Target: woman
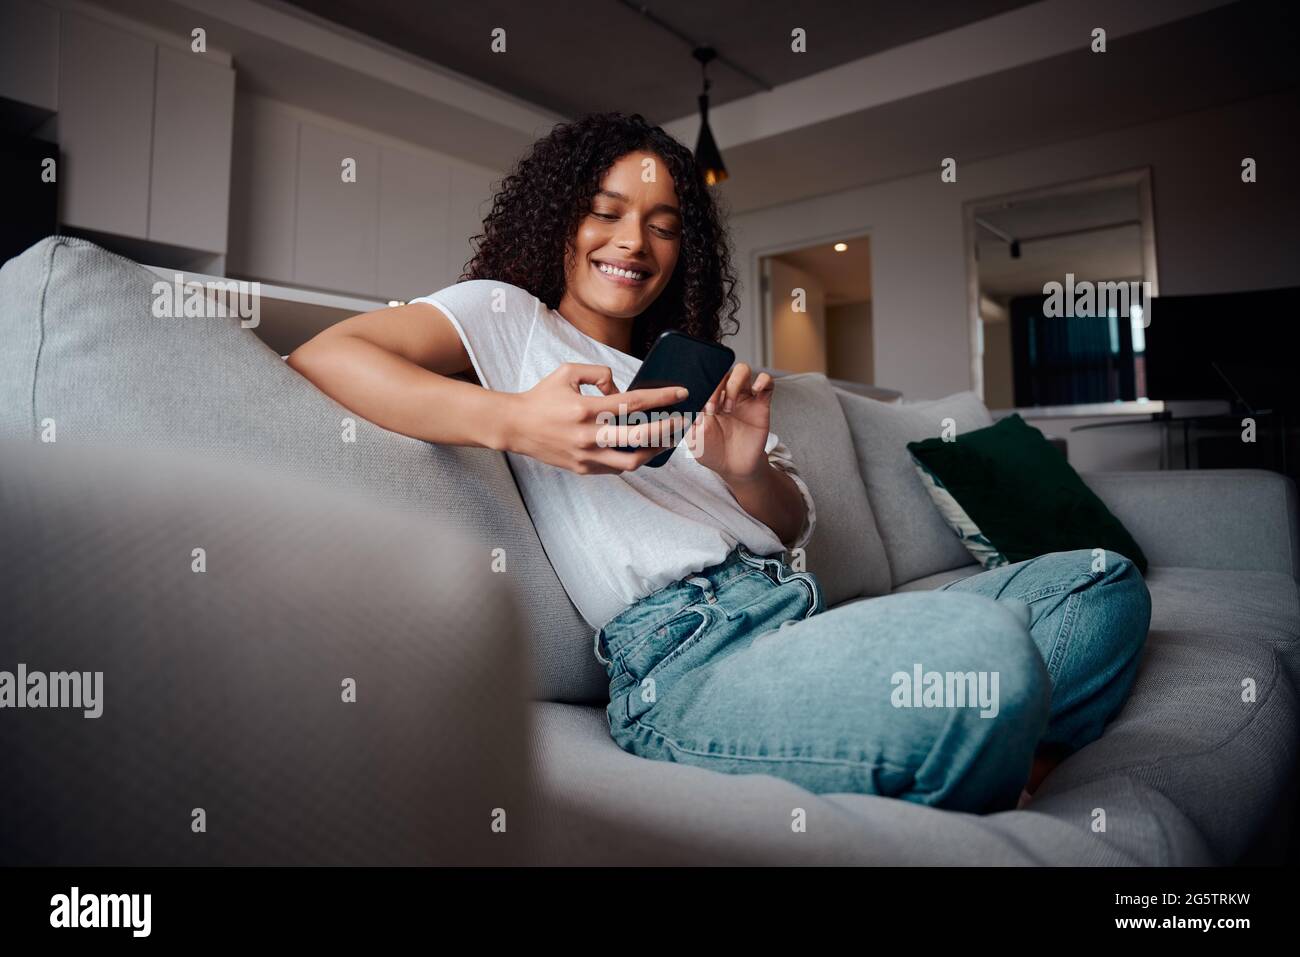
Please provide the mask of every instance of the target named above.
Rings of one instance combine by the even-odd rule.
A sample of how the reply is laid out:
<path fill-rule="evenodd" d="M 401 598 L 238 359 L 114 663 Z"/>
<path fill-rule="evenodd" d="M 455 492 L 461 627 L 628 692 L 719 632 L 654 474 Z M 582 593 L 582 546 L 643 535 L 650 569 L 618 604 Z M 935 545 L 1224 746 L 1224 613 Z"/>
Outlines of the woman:
<path fill-rule="evenodd" d="M 817 522 L 813 502 L 786 447 L 769 429 L 773 379 L 737 363 L 666 466 L 639 468 L 676 438 L 667 419 L 643 425 L 618 449 L 599 414 L 662 407 L 680 398 L 674 389 L 625 391 L 654 337 L 669 328 L 717 341 L 738 308 L 726 236 L 713 198 L 685 147 L 637 115 L 599 114 L 554 128 L 504 180 L 462 282 L 412 303 L 350 318 L 320 334 L 290 355 L 288 363 L 340 403 L 385 428 L 431 442 L 486 447 L 507 452 L 526 505 L 562 584 L 595 632 L 594 652 L 610 676 L 609 726 L 614 740 L 631 753 L 734 773 L 771 773 L 816 792 L 862 792 L 975 812 L 1009 808 L 1034 787 L 1051 760 L 1094 740 L 1128 694 L 1150 615 L 1146 587 L 1130 561 L 1109 552 L 1098 570 L 1091 552 L 1058 553 L 980 574 L 933 592 L 897 594 L 825 610 L 816 576 L 793 571 L 780 553 L 806 544 Z M 959 676 L 948 695 L 901 694 L 901 685 L 922 672 Z M 971 702 L 951 697 L 969 672 Z"/>

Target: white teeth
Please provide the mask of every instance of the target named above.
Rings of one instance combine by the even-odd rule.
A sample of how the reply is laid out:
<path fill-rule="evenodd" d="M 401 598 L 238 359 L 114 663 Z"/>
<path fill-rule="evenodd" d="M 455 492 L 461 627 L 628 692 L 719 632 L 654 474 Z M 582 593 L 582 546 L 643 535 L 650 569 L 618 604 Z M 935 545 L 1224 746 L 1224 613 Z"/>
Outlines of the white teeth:
<path fill-rule="evenodd" d="M 638 280 L 645 278 L 647 274 L 628 270 L 602 263 L 597 263 L 599 270 L 605 273 Z"/>

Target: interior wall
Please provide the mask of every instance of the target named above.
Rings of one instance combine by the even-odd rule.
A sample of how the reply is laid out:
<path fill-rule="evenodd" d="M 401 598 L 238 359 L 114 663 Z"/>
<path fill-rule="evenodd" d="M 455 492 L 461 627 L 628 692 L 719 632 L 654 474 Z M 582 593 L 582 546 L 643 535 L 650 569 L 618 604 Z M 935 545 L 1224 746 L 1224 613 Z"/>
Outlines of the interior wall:
<path fill-rule="evenodd" d="M 868 301 L 826 307 L 827 376 L 870 385 L 875 384 L 875 379 L 872 320 L 872 304 Z"/>
<path fill-rule="evenodd" d="M 1300 284 L 1300 259 L 1294 255 L 1294 230 L 1300 219 L 1300 194 L 1288 182 L 1291 160 L 1300 144 L 1300 90 L 1286 92 L 1018 153 L 980 160 L 957 157 L 957 182 L 941 183 L 939 156 L 930 172 L 736 216 L 731 225 L 739 261 L 751 264 L 741 292 L 745 324 L 756 327 L 762 316 L 754 266 L 763 250 L 870 232 L 872 241 L 874 351 L 880 386 L 901 390 L 908 401 L 938 397 L 971 387 L 971 349 L 962 209 L 966 201 L 1151 165 L 1160 292 L 1167 295 L 1235 291 Z M 1258 182 L 1241 182 L 1241 160 L 1248 155 L 1258 161 Z"/>
<path fill-rule="evenodd" d="M 827 363 L 825 301 L 824 289 L 816 276 L 774 257 L 770 261 L 772 312 L 772 367 L 792 372 L 826 372 Z M 795 312 L 792 291 L 803 288 L 806 311 Z"/>

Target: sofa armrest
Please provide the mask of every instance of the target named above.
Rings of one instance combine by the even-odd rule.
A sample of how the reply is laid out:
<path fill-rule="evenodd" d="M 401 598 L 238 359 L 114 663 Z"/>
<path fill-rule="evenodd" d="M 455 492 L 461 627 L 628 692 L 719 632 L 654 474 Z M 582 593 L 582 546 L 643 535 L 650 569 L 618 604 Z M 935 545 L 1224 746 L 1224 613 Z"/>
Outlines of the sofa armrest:
<path fill-rule="evenodd" d="M 1263 470 L 1222 470 L 1090 472 L 1081 477 L 1132 534 L 1152 565 L 1281 572 L 1300 579 L 1300 540 L 1297 528 L 1297 501 L 1295 485 L 1287 476 Z"/>
<path fill-rule="evenodd" d="M 211 458 L 0 441 L 0 673 L 37 672 L 89 675 L 79 690 L 61 678 L 76 707 L 28 707 L 0 712 L 0 865 L 379 865 L 512 863 L 527 857 L 527 657 L 510 591 L 490 569 L 490 555 L 427 519 L 368 504 L 360 498 Z M 205 830 L 195 831 L 195 808 L 202 809 Z M 505 834 L 492 828 L 504 811 Z"/>

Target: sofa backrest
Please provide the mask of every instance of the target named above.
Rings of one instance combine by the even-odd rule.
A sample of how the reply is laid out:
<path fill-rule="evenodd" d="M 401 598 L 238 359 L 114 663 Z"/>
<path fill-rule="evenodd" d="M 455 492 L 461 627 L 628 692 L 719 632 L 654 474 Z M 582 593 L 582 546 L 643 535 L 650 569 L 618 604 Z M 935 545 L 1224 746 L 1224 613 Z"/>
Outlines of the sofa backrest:
<path fill-rule="evenodd" d="M 906 444 L 942 434 L 949 419 L 953 430 L 963 433 L 992 425 L 992 419 L 984 403 L 972 392 L 962 392 L 939 400 L 902 404 L 881 402 L 836 389 L 845 416 L 890 567 L 893 588 L 930 575 L 972 564 L 973 558 L 936 509 L 916 472 Z"/>
<path fill-rule="evenodd" d="M 534 697 L 540 700 L 599 702 L 607 698 L 607 676 L 592 654 L 592 630 L 574 608 L 543 551 L 503 454 L 488 450 L 434 445 L 382 429 L 341 407 L 289 366 L 236 318 L 158 318 L 154 313 L 156 275 L 83 239 L 50 236 L 0 268 L 0 434 L 38 439 L 51 422 L 58 443 L 181 448 L 242 460 L 252 467 L 351 490 L 427 523 L 431 537 L 450 526 L 481 548 L 477 554 L 448 554 L 447 562 L 493 561 L 511 585 L 534 656 Z M 857 596 L 886 594 L 892 585 L 888 560 L 857 465 L 853 441 L 835 390 L 821 374 L 783 375 L 773 399 L 773 427 L 790 449 L 818 509 L 818 526 L 807 550 L 807 565 L 820 579 L 828 607 Z M 355 441 L 345 441 L 345 422 L 351 420 Z"/>
<path fill-rule="evenodd" d="M 809 488 L 818 519 L 806 552 L 807 568 L 815 574 L 821 586 L 827 608 L 851 598 L 888 594 L 891 581 L 886 554 L 861 476 L 847 422 L 827 377 L 816 372 L 780 376 L 776 381 L 773 396 L 771 428 L 791 451 L 797 469 Z"/>
<path fill-rule="evenodd" d="M 480 548 L 476 554 L 457 548 L 445 561 L 504 564 L 527 634 L 546 637 L 534 650 L 534 695 L 546 700 L 589 700 L 594 682 L 603 691 L 604 672 L 591 655 L 591 631 L 570 602 L 545 555 L 502 454 L 485 449 L 442 447 L 390 432 L 352 414 L 299 375 L 236 318 L 157 318 L 153 313 L 155 274 L 80 238 L 49 237 L 6 263 L 0 273 L 0 434 L 38 439 L 51 422 L 58 444 L 185 448 L 246 461 L 250 467 L 296 476 L 311 482 L 346 488 L 426 522 L 432 537 L 451 526 Z M 355 422 L 355 441 L 343 441 L 346 419 Z"/>

